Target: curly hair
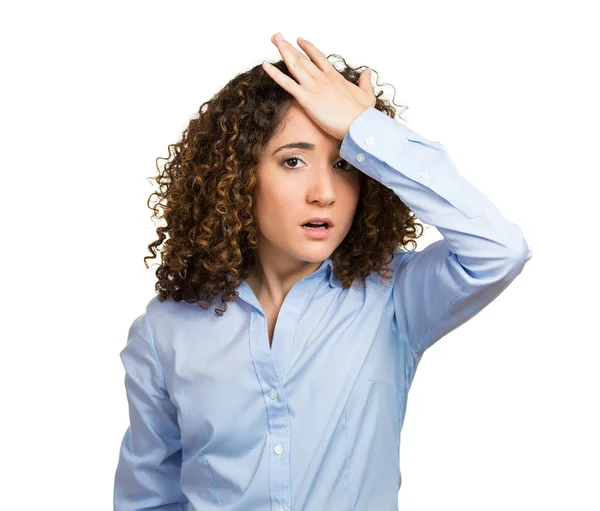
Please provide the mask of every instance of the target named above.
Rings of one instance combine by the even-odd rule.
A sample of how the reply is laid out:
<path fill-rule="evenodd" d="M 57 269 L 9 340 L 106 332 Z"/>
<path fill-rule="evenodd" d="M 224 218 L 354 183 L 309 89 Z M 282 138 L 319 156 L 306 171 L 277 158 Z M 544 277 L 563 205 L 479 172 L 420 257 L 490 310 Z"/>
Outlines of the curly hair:
<path fill-rule="evenodd" d="M 198 305 L 206 310 L 220 293 L 222 309 L 215 309 L 216 316 L 222 316 L 229 302 L 238 296 L 236 289 L 248 276 L 256 261 L 258 227 L 254 209 L 256 178 L 254 171 L 260 160 L 261 151 L 273 136 L 295 98 L 272 79 L 259 64 L 249 70 L 238 74 L 210 99 L 203 104 L 184 130 L 180 141 L 168 146 L 169 157 L 156 159 L 158 175 L 148 179 L 156 181 L 159 189 L 150 195 L 146 205 L 153 211 L 151 218 L 164 219 L 165 225 L 155 228 L 158 238 L 148 246 L 151 256 L 144 256 L 144 264 L 148 270 L 147 259 L 155 258 L 159 247 L 164 242 L 155 287 L 160 302 L 170 299 Z M 424 229 L 413 213 L 392 190 L 361 172 L 360 195 L 350 231 L 331 256 L 334 271 L 345 289 L 358 280 L 363 286 L 365 277 L 375 271 L 384 279 L 391 280 L 389 264 L 393 259 L 395 250 L 411 244 L 416 248 L 415 239 L 423 234 Z M 330 54 L 327 58 L 338 58 L 333 67 L 347 80 L 358 85 L 358 78 L 367 66 L 350 67 L 340 55 Z M 397 109 L 382 96 L 381 90 L 376 96 L 376 108 L 394 119 Z M 283 59 L 271 64 L 288 76 L 292 77 Z M 158 165 L 158 160 L 166 160 L 162 172 Z M 154 195 L 158 200 L 151 206 Z"/>

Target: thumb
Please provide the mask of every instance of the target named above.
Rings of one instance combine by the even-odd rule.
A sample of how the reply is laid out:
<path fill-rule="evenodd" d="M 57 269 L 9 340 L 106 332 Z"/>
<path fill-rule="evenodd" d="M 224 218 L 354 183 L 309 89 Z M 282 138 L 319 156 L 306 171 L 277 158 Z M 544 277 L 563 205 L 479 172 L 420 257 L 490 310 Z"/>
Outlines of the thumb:
<path fill-rule="evenodd" d="M 371 83 L 371 78 L 372 72 L 371 68 L 368 68 L 363 71 L 359 77 L 358 84 L 361 89 L 369 93 L 374 95 L 373 87 Z"/>

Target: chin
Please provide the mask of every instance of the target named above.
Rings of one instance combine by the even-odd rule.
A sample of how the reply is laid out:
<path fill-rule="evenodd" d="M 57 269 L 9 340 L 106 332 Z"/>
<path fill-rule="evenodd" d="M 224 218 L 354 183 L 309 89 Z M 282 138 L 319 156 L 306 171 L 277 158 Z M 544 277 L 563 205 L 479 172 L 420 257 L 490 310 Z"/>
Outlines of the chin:
<path fill-rule="evenodd" d="M 323 243 L 321 246 L 306 248 L 296 251 L 296 256 L 300 259 L 306 262 L 313 263 L 323 262 L 324 261 L 331 256 L 336 247 L 333 247 L 328 244 Z"/>

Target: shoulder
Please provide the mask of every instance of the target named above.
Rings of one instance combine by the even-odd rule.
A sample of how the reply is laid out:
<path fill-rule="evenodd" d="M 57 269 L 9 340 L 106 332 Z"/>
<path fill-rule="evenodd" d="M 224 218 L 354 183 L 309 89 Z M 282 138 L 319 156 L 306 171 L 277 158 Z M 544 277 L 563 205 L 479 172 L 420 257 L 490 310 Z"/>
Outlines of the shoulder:
<path fill-rule="evenodd" d="M 145 309 L 145 315 L 148 327 L 157 347 L 164 347 L 179 335 L 179 333 L 190 328 L 195 329 L 197 325 L 205 321 L 210 315 L 214 315 L 214 304 L 207 310 L 200 308 L 198 304 L 191 304 L 184 301 L 178 301 L 170 300 L 160 301 L 157 296 L 153 296 L 148 302 Z"/>
<path fill-rule="evenodd" d="M 401 247 L 397 247 L 393 253 L 393 258 L 389 265 L 390 268 L 394 273 L 393 277 L 395 278 L 397 274 L 403 270 L 406 263 L 418 252 L 415 250 L 408 250 Z"/>
<path fill-rule="evenodd" d="M 410 251 L 406 249 L 401 247 L 397 247 L 394 251 L 394 255 L 393 260 L 390 266 L 394 265 L 393 266 L 395 270 L 398 270 L 402 265 L 413 257 L 417 251 L 416 250 L 410 250 Z"/>
<path fill-rule="evenodd" d="M 388 273 L 388 279 L 383 279 L 376 270 L 374 271 L 366 278 L 367 286 L 371 286 L 379 289 L 383 291 L 387 291 L 391 290 L 399 272 L 403 271 L 404 264 L 414 256 L 413 250 L 412 252 L 398 246 L 393 252 L 393 258 L 387 265 L 390 269 L 392 273 Z"/>

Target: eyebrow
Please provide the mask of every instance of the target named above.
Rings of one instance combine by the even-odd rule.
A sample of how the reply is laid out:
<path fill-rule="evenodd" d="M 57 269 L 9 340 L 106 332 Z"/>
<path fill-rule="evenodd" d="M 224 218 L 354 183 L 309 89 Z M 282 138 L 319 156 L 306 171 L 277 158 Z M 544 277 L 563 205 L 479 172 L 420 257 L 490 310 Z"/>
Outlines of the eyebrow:
<path fill-rule="evenodd" d="M 273 156 L 274 155 L 278 152 L 283 149 L 290 148 L 296 148 L 310 150 L 314 150 L 315 146 L 314 144 L 306 142 L 293 142 L 295 143 L 290 143 L 282 146 L 277 149 L 273 152 Z"/>
<path fill-rule="evenodd" d="M 293 142 L 295 143 L 290 143 L 282 146 L 277 149 L 273 152 L 273 156 L 274 155 L 278 152 L 283 149 L 292 148 L 296 148 L 310 150 L 314 150 L 315 148 L 315 144 L 306 142 Z"/>

